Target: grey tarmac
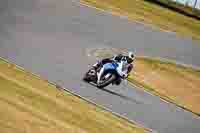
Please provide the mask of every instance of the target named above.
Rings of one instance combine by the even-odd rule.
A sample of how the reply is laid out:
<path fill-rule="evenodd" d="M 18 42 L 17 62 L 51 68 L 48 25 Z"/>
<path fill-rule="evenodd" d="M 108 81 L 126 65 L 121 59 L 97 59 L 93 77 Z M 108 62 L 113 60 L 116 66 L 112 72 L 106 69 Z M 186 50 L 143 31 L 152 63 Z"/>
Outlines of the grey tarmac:
<path fill-rule="evenodd" d="M 193 42 L 189 39 L 180 38 L 173 34 L 153 30 L 149 27 L 136 23 L 128 21 L 125 19 L 95 10 L 79 4 L 79 1 L 65 0 L 1 0 L 0 9 L 0 57 L 12 62 L 50 81 L 69 89 L 70 91 L 102 106 L 125 117 L 157 132 L 166 133 L 200 133 L 200 118 L 190 112 L 184 110 L 170 103 L 165 102 L 158 97 L 130 85 L 123 84 L 118 87 L 114 86 L 108 87 L 104 90 L 98 89 L 82 81 L 81 78 L 88 68 L 88 64 L 93 64 L 97 58 L 88 55 L 87 50 L 93 48 L 127 48 L 130 50 L 136 50 L 137 54 L 146 56 L 164 58 L 199 67 L 200 65 L 200 45 L 198 41 Z"/>

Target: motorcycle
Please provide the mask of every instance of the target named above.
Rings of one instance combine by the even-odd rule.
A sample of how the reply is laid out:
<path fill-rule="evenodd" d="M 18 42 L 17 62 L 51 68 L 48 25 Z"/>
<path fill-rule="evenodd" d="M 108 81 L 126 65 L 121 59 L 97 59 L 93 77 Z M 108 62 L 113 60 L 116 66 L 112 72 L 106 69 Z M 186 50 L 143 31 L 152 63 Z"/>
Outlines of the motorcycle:
<path fill-rule="evenodd" d="M 111 63 L 107 63 L 102 66 L 96 70 L 95 70 L 92 68 L 90 68 L 88 72 L 86 72 L 85 76 L 84 74 L 83 80 L 89 83 L 92 83 L 96 85 L 96 87 L 101 88 L 103 88 L 111 84 L 114 85 L 119 85 L 121 82 L 122 77 L 120 75 L 117 70 L 118 64 L 119 63 L 113 62 Z M 99 84 L 97 84 L 97 78 L 98 80 L 97 76 L 100 71 L 102 68 L 103 66 L 104 68 L 104 72 L 100 80 Z"/>

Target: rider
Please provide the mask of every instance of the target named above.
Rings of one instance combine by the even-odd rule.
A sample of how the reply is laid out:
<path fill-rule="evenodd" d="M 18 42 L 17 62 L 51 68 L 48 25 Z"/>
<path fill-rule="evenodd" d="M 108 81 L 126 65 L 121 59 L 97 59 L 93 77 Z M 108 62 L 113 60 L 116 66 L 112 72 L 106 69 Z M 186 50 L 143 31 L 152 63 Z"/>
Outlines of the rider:
<path fill-rule="evenodd" d="M 127 57 L 127 55 L 125 55 L 119 54 L 111 58 L 106 58 L 102 60 L 97 62 L 97 63 L 93 65 L 93 67 L 96 71 L 100 66 L 101 68 L 104 64 L 108 63 L 112 63 L 114 61 L 119 64 L 118 71 L 120 74 L 122 78 L 127 78 L 129 73 L 130 73 L 131 69 L 132 71 L 133 66 L 132 64 L 135 58 L 135 54 L 134 56 L 133 52 L 129 52 Z M 101 69 L 98 75 L 98 77 L 97 84 L 98 84 L 100 80 L 102 75 L 103 75 L 104 70 L 102 69 Z"/>

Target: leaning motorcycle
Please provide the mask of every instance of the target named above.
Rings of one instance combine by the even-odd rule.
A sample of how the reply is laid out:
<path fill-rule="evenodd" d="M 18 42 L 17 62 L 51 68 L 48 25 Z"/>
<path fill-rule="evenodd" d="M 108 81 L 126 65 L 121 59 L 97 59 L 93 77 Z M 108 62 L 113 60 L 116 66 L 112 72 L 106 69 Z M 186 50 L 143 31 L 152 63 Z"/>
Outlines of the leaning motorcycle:
<path fill-rule="evenodd" d="M 89 71 L 84 75 L 83 80 L 89 83 L 93 83 L 94 84 L 99 88 L 103 88 L 111 84 L 113 85 L 116 84 L 114 85 L 119 85 L 121 82 L 122 77 L 120 75 L 117 70 L 118 64 L 114 62 L 112 63 L 108 63 L 103 65 L 104 69 L 104 72 L 101 79 L 99 84 L 97 84 L 97 73 L 103 68 L 100 68 L 96 70 L 92 69 L 94 68 L 89 69 Z"/>

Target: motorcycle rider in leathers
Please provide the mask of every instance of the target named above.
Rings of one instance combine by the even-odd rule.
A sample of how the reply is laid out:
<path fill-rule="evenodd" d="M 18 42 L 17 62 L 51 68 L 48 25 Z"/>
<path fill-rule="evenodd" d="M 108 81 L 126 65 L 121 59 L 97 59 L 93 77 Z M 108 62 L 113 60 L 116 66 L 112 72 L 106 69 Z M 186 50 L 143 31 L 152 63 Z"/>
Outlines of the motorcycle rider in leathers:
<path fill-rule="evenodd" d="M 107 63 L 111 63 L 114 62 L 118 63 L 119 66 L 118 66 L 117 70 L 120 75 L 123 79 L 127 78 L 129 74 L 133 68 L 133 64 L 132 64 L 135 59 L 135 54 L 134 56 L 133 52 L 129 52 L 128 55 L 125 55 L 119 54 L 111 58 L 106 58 L 102 60 L 97 62 L 97 63 L 93 65 L 94 70 L 98 70 L 96 69 L 101 68 L 101 70 L 99 72 L 97 76 L 97 85 L 98 85 L 104 72 L 103 65 Z M 121 81 L 122 80 L 118 81 L 117 85 L 119 85 Z"/>

